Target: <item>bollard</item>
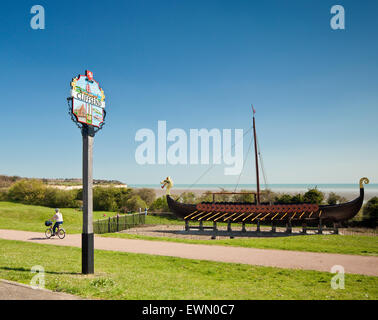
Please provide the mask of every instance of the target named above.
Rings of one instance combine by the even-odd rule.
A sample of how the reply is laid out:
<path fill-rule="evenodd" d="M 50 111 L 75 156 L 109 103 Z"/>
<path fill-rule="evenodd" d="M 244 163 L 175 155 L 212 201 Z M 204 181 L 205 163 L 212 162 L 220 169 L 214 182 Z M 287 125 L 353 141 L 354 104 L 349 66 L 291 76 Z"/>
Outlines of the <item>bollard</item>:
<path fill-rule="evenodd" d="M 227 232 L 232 232 L 231 225 L 230 219 L 229 221 L 228 219 Z"/>
<path fill-rule="evenodd" d="M 334 223 L 334 234 L 339 234 L 338 225 L 337 223 Z"/>
<path fill-rule="evenodd" d="M 319 219 L 318 232 L 318 234 L 323 234 L 322 219 Z"/>
<path fill-rule="evenodd" d="M 307 233 L 307 227 L 306 223 L 303 223 L 302 226 L 302 233 L 305 234 Z"/>
<path fill-rule="evenodd" d="M 286 225 L 286 233 L 287 233 L 291 234 L 292 232 L 292 227 L 290 219 L 289 221 Z"/>

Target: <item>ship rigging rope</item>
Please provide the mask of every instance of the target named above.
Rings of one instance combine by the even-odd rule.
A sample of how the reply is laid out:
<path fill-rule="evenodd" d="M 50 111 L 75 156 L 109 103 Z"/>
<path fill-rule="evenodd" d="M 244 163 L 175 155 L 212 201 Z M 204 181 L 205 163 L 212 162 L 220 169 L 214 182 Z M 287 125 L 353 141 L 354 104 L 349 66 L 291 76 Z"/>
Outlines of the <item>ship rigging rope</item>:
<path fill-rule="evenodd" d="M 216 165 L 216 162 L 214 162 L 213 165 L 212 165 L 201 174 L 199 178 L 194 181 L 187 189 L 189 190 L 190 189 L 195 185 Z M 252 130 L 253 126 L 251 126 L 243 135 L 243 137 L 233 144 L 227 151 L 228 152 L 232 150 L 234 146 L 240 142 L 241 141 L 243 141 L 244 137 Z M 177 198 L 178 200 L 181 196 L 181 195 L 185 193 L 185 191 L 183 191 Z"/>
<path fill-rule="evenodd" d="M 258 156 L 260 161 L 261 169 L 263 176 L 264 181 L 265 189 L 268 189 L 268 183 L 266 175 L 262 157 L 261 152 L 260 146 L 258 140 L 257 136 L 256 134 L 256 139 L 258 150 Z M 240 179 L 244 171 L 245 165 L 247 163 L 247 159 L 250 153 L 251 148 L 253 140 L 252 137 L 251 138 L 247 153 L 245 157 L 242 169 L 238 177 L 237 183 L 234 189 L 234 192 L 236 192 L 236 190 L 239 185 Z"/>
<path fill-rule="evenodd" d="M 252 136 L 251 137 L 248 149 L 243 163 L 242 169 L 238 177 L 237 183 L 234 189 L 234 192 L 236 192 L 236 190 L 239 185 L 240 180 L 241 176 L 243 173 L 245 166 L 245 165 L 247 162 L 248 157 L 250 153 L 250 151 L 252 144 L 253 141 Z"/>
<path fill-rule="evenodd" d="M 268 189 L 268 183 L 265 171 L 265 167 L 264 166 L 262 157 L 261 152 L 260 146 L 258 140 L 257 136 L 256 134 L 256 138 L 258 150 L 258 155 L 260 160 L 261 168 L 263 176 L 265 187 L 265 189 Z"/>

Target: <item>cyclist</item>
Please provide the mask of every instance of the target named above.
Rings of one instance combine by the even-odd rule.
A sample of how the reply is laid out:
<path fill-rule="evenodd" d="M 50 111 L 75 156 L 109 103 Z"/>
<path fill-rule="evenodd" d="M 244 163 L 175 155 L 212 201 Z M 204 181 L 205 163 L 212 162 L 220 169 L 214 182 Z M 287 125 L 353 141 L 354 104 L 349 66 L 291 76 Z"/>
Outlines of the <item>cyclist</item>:
<path fill-rule="evenodd" d="M 63 223 L 63 216 L 61 212 L 60 212 L 58 208 L 55 209 L 55 214 L 52 219 L 53 220 L 55 220 L 55 223 L 53 227 L 53 234 L 51 235 L 55 235 L 56 228 L 58 228 L 60 224 L 61 226 Z"/>

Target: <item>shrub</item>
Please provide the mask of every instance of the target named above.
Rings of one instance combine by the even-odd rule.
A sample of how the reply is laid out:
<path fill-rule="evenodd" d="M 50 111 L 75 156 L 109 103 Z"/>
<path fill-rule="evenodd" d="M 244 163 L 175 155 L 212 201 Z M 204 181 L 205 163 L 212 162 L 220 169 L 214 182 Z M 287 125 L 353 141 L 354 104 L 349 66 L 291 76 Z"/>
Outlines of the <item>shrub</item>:
<path fill-rule="evenodd" d="M 13 184 L 9 189 L 8 194 L 8 200 L 16 202 L 22 202 L 20 203 L 39 205 L 43 205 L 46 190 L 46 186 L 40 180 L 34 179 L 27 180 L 23 179 Z"/>
<path fill-rule="evenodd" d="M 126 203 L 126 207 L 128 211 L 139 211 L 139 208 L 143 211 L 147 206 L 146 202 L 144 200 L 143 201 L 139 195 L 133 195 L 128 199 Z"/>
<path fill-rule="evenodd" d="M 4 191 L 0 192 L 0 200 L 6 200 L 28 204 L 39 205 L 58 208 L 79 207 L 82 200 L 83 194 L 82 189 L 76 190 L 62 190 L 46 186 L 42 180 L 32 179 L 23 179 L 16 182 L 9 188 L 8 192 Z M 93 204 L 94 210 L 109 211 L 116 211 L 126 204 L 127 202 L 133 194 L 132 189 L 111 187 L 95 187 L 93 190 Z M 144 202 L 139 204 L 146 208 L 145 202 L 138 196 L 141 201 Z M 151 195 L 150 191 L 143 193 Z"/>
<path fill-rule="evenodd" d="M 121 208 L 134 193 L 133 194 L 133 189 L 129 188 L 113 188 L 115 187 L 111 188 L 118 208 Z"/>
<path fill-rule="evenodd" d="M 0 189 L 0 201 L 6 201 L 8 196 L 7 191 L 6 189 Z"/>
<path fill-rule="evenodd" d="M 165 212 L 169 211 L 169 209 L 167 201 L 165 195 L 154 200 L 150 207 L 150 210 L 155 211 L 160 211 Z"/>
<path fill-rule="evenodd" d="M 292 196 L 288 194 L 283 194 L 279 195 L 276 199 L 276 203 L 281 204 L 288 204 L 292 203 Z"/>
<path fill-rule="evenodd" d="M 81 188 L 82 189 L 77 189 L 76 192 L 76 200 L 82 200 L 83 196 L 83 189 Z"/>
<path fill-rule="evenodd" d="M 346 199 L 343 197 L 333 192 L 330 192 L 327 199 L 327 203 L 330 205 L 335 205 L 344 202 L 346 202 Z"/>
<path fill-rule="evenodd" d="M 56 197 L 58 190 L 56 189 L 50 188 L 46 188 L 45 194 L 44 197 L 44 204 L 49 207 L 58 207 L 58 205 L 56 203 Z"/>
<path fill-rule="evenodd" d="M 377 225 L 378 219 L 378 197 L 373 197 L 367 202 L 363 209 L 363 220 L 369 222 L 369 225 L 374 227 Z"/>
<path fill-rule="evenodd" d="M 156 197 L 156 193 L 154 189 L 146 188 L 140 188 L 142 189 L 137 189 L 133 191 L 133 193 L 139 196 L 147 205 L 151 205 L 155 199 Z"/>
<path fill-rule="evenodd" d="M 94 210 L 109 211 L 114 211 L 121 210 L 126 204 L 126 203 L 133 193 L 132 189 L 111 187 L 95 187 L 93 190 L 93 198 Z M 80 190 L 77 195 L 77 199 L 82 199 L 82 190 Z"/>
<path fill-rule="evenodd" d="M 59 208 L 75 207 L 79 206 L 76 200 L 76 191 L 70 190 L 66 190 L 56 189 L 51 187 L 47 187 L 41 180 L 33 179 L 25 179 L 18 181 L 12 185 L 6 195 L 6 200 L 28 204 Z"/>
<path fill-rule="evenodd" d="M 299 193 L 299 194 L 294 195 L 291 200 L 291 203 L 301 203 L 305 202 L 304 197 L 304 195 Z"/>
<path fill-rule="evenodd" d="M 246 194 L 237 194 L 233 195 L 232 200 L 232 201 L 239 202 L 246 202 L 253 203 L 255 202 L 255 198 L 254 194 L 248 193 L 244 193 Z M 248 192 L 248 190 L 241 190 L 241 192 Z"/>
<path fill-rule="evenodd" d="M 310 189 L 304 194 L 303 201 L 307 203 L 320 204 L 323 202 L 324 198 L 324 193 L 320 191 L 316 188 L 312 188 L 314 189 Z"/>
<path fill-rule="evenodd" d="M 267 190 L 262 190 L 260 193 L 260 201 L 263 202 L 273 203 L 277 197 L 277 194 L 269 189 L 265 189 Z"/>
<path fill-rule="evenodd" d="M 227 202 L 231 201 L 232 197 L 232 195 L 226 194 L 216 194 L 215 197 L 215 201 L 218 202 Z M 227 192 L 227 190 L 223 189 L 219 192 Z"/>
<path fill-rule="evenodd" d="M 76 191 L 72 190 L 64 190 L 52 188 L 46 188 L 43 203 L 43 205 L 50 207 L 61 208 L 69 208 L 78 207 L 78 203 L 76 200 Z"/>
<path fill-rule="evenodd" d="M 197 199 L 198 202 L 212 202 L 213 198 L 211 191 L 207 191 L 205 192 L 199 197 Z"/>
<path fill-rule="evenodd" d="M 196 203 L 196 195 L 192 192 L 185 192 L 180 195 L 180 201 L 184 203 L 188 203 L 192 204 Z"/>
<path fill-rule="evenodd" d="M 106 187 L 105 188 L 99 187 L 95 187 L 93 190 L 93 209 L 97 211 L 116 211 L 118 208 L 115 195 L 114 188 L 110 188 Z"/>

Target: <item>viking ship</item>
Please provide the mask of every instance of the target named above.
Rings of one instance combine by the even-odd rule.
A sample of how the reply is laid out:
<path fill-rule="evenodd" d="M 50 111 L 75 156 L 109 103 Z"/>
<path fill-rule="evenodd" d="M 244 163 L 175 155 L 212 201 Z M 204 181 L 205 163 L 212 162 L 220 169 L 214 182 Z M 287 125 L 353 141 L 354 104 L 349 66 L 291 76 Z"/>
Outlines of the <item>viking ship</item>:
<path fill-rule="evenodd" d="M 234 223 L 238 223 L 243 225 L 243 230 L 245 230 L 245 224 L 256 223 L 259 228 L 260 222 L 267 223 L 272 223 L 272 226 L 281 222 L 291 226 L 292 221 L 300 222 L 305 226 L 307 222 L 316 222 L 320 224 L 330 222 L 335 225 L 352 218 L 359 212 L 363 203 L 364 195 L 364 188 L 363 183 L 368 184 L 369 180 L 365 177 L 360 179 L 359 183 L 360 189 L 360 193 L 358 197 L 349 202 L 331 205 L 321 205 L 313 203 L 297 203 L 289 204 L 267 203 L 260 203 L 260 196 L 259 170 L 255 118 L 255 111 L 252 106 L 253 112 L 253 133 L 255 152 L 255 157 L 257 192 L 247 192 L 255 195 L 255 199 L 254 203 L 240 202 L 216 202 L 214 197 L 218 194 L 242 194 L 246 192 L 213 192 L 213 202 L 203 202 L 196 204 L 188 204 L 182 203 L 172 198 L 170 191 L 173 185 L 171 178 L 167 177 L 162 183 L 162 188 L 167 187 L 167 192 L 166 196 L 168 205 L 171 211 L 179 217 L 185 220 L 188 227 L 188 221 L 199 221 L 201 226 L 204 221 L 213 221 L 215 226 L 217 222 Z"/>

